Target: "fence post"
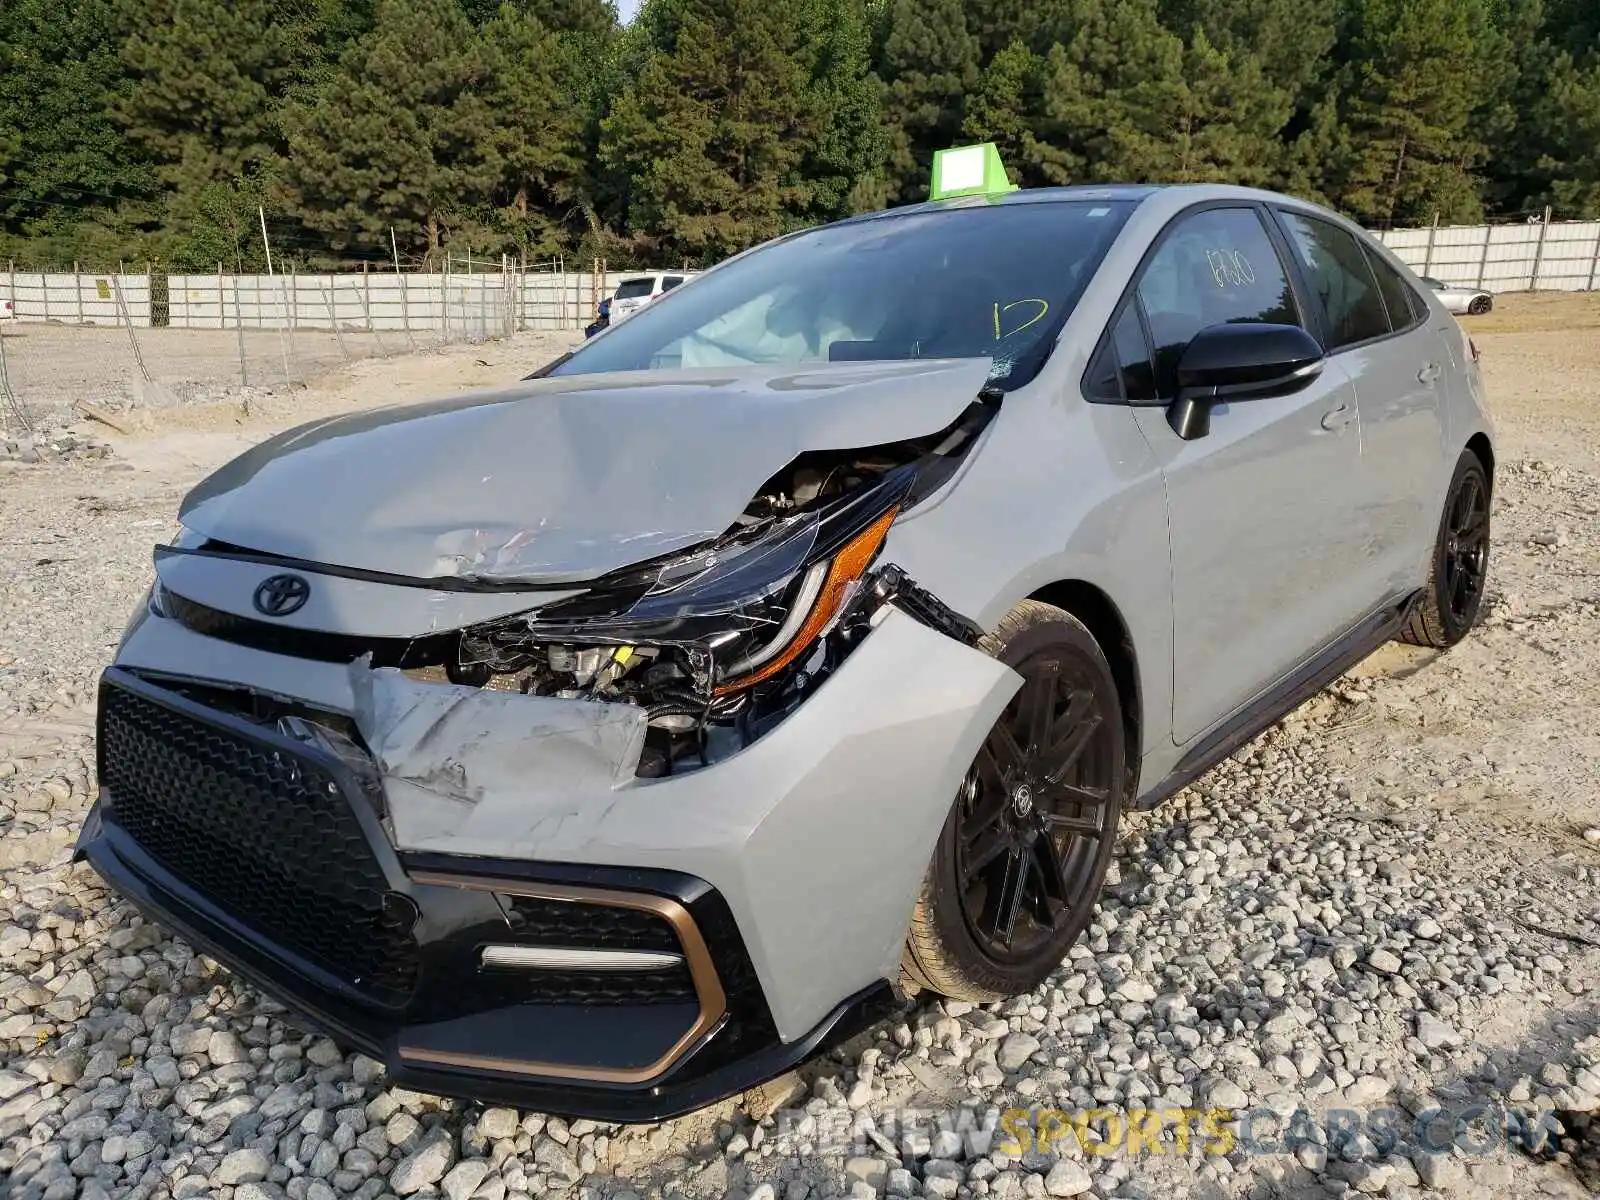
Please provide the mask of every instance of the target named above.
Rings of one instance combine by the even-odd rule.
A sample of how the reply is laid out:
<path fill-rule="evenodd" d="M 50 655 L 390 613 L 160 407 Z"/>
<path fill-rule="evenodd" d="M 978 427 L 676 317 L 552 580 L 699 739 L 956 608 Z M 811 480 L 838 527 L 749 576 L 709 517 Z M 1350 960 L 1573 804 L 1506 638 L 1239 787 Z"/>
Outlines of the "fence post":
<path fill-rule="evenodd" d="M 1551 217 L 1551 207 L 1545 206 L 1534 257 L 1533 265 L 1529 285 L 1529 291 L 1538 291 L 1539 274 L 1544 252 L 1548 229 Z"/>
<path fill-rule="evenodd" d="M 323 281 L 320 286 L 324 296 L 334 334 L 342 355 L 347 363 L 352 360 L 344 341 L 335 310 L 332 292 L 328 284 Z"/>
<path fill-rule="evenodd" d="M 151 377 L 142 356 L 123 294 L 119 269 L 119 275 L 114 277 L 112 282 L 117 308 L 126 327 L 136 362 L 143 380 L 147 384 L 151 382 Z"/>
<path fill-rule="evenodd" d="M 9 272 L 9 292 L 8 297 L 13 305 L 13 316 L 20 320 L 22 316 L 17 295 L 15 265 L 14 260 L 8 260 Z"/>
<path fill-rule="evenodd" d="M 1592 261 L 1586 290 L 1595 291 L 1597 276 L 1600 276 L 1600 230 L 1597 230 L 1595 251 Z"/>
<path fill-rule="evenodd" d="M 441 301 L 443 321 L 443 331 L 441 337 L 441 344 L 450 341 L 449 291 L 451 258 L 450 252 L 446 251 L 443 274 L 441 278 Z"/>
<path fill-rule="evenodd" d="M 386 359 L 390 357 L 388 350 L 376 326 L 371 313 L 370 302 L 370 278 L 364 271 L 365 291 L 357 291 L 357 297 L 361 300 L 368 329 L 381 356 Z"/>
<path fill-rule="evenodd" d="M 239 292 L 238 276 L 232 278 L 232 289 L 235 311 L 237 343 L 241 373 L 241 387 L 249 388 L 245 334 Z M 248 398 L 244 398 L 243 406 L 247 415 L 249 410 Z"/>
<path fill-rule="evenodd" d="M 4 396 L 10 409 L 15 415 L 24 433 L 32 434 L 33 429 L 20 403 L 11 386 L 5 349 L 5 338 L 0 337 L 0 391 Z"/>
<path fill-rule="evenodd" d="M 49 302 L 49 274 L 41 270 L 39 277 L 41 284 L 41 300 L 43 307 L 43 318 L 47 323 L 50 319 Z"/>
<path fill-rule="evenodd" d="M 286 388 L 292 388 L 293 381 L 290 366 L 290 356 L 287 337 L 283 323 L 278 326 L 280 345 Z M 274 277 L 273 262 L 264 214 L 264 207 L 258 205 L 258 211 L 269 279 Z M 284 324 L 288 322 L 288 312 L 282 288 L 281 277 L 278 277 L 279 295 Z M 258 282 L 258 310 L 259 308 L 259 280 Z"/>
<path fill-rule="evenodd" d="M 220 261 L 217 266 L 217 276 L 219 311 L 219 328 L 226 330 L 226 307 L 223 271 L 223 265 Z M 170 276 L 169 278 L 169 306 L 170 304 Z M 170 323 L 170 306 L 169 308 L 169 325 Z"/>
<path fill-rule="evenodd" d="M 74 276 L 74 286 L 77 323 L 81 326 L 85 324 L 79 262 L 74 260 L 73 270 Z"/>
<path fill-rule="evenodd" d="M 1429 230 L 1422 275 L 1431 277 L 1436 237 L 1438 229 L 1439 215 L 1436 211 Z"/>
<path fill-rule="evenodd" d="M 1484 239 L 1481 253 L 1477 280 L 1475 286 L 1479 290 L 1483 289 L 1492 238 L 1493 225 L 1484 225 Z"/>

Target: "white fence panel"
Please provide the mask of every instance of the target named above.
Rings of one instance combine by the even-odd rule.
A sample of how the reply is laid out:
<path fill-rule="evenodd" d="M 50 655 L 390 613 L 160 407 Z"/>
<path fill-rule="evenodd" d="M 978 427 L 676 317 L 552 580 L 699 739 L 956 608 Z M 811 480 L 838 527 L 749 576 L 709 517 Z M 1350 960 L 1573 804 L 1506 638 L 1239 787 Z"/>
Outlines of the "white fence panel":
<path fill-rule="evenodd" d="M 1551 290 L 1593 290 L 1600 285 L 1600 222 L 1552 222 L 1548 225 L 1536 224 L 1440 227 L 1432 229 L 1388 230 L 1378 236 L 1414 270 L 1454 285 L 1486 288 L 1492 291 Z"/>
<path fill-rule="evenodd" d="M 1600 222 L 1564 222 L 1550 224 L 1534 287 L 1540 290 L 1562 290 L 1567 291 L 1592 290 L 1596 285 L 1597 270 L 1600 266 Z"/>
<path fill-rule="evenodd" d="M 50 273 L 10 271 L 0 277 L 0 292 L 13 303 L 13 317 L 21 321 L 116 325 L 122 322 L 117 300 L 119 287 L 128 319 L 134 326 L 148 326 L 150 322 L 150 288 L 148 275 L 118 275 L 114 273 Z"/>
<path fill-rule="evenodd" d="M 188 276 L 173 275 L 168 277 L 168 324 L 173 327 L 219 329 L 235 324 L 229 284 L 233 277 L 213 274 Z"/>

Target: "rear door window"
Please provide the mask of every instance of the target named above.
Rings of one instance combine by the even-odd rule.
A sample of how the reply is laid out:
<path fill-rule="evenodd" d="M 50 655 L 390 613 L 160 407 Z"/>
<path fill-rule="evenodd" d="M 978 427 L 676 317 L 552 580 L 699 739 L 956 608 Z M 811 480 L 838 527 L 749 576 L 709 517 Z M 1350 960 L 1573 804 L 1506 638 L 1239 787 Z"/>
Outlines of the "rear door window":
<path fill-rule="evenodd" d="M 1208 326 L 1226 323 L 1264 323 L 1298 325 L 1302 324 L 1285 267 L 1257 210 L 1251 207 L 1209 209 L 1176 218 L 1145 268 L 1136 292 L 1147 317 L 1154 346 L 1154 387 L 1162 398 L 1177 394 L 1177 362 L 1195 335 Z"/>
<path fill-rule="evenodd" d="M 670 291 L 684 282 L 684 276 L 665 276 L 662 281 L 662 292 Z"/>
<path fill-rule="evenodd" d="M 1329 222 L 1291 211 L 1282 211 L 1283 222 L 1303 262 L 1311 288 L 1321 305 L 1326 319 L 1327 349 L 1332 350 L 1384 336 L 1391 331 L 1388 315 L 1368 258 L 1353 235 Z"/>

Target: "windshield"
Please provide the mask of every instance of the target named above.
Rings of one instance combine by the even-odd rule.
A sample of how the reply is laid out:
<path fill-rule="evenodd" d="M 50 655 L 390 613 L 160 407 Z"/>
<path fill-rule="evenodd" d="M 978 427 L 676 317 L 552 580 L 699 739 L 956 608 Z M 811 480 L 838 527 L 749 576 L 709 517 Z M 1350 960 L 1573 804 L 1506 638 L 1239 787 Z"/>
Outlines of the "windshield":
<path fill-rule="evenodd" d="M 941 209 L 822 227 L 768 244 L 691 281 L 584 347 L 550 371 L 556 375 L 665 368 L 883 360 L 992 357 L 991 381 L 1004 389 L 1022 385 L 1040 369 L 1058 332 L 1133 206 L 1126 201 L 1086 200 Z"/>

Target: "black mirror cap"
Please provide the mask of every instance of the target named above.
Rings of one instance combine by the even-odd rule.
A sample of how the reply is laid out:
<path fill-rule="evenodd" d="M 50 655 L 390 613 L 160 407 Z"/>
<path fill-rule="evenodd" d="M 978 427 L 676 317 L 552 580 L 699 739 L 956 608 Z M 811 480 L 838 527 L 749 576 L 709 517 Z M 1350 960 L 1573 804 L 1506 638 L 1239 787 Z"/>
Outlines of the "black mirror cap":
<path fill-rule="evenodd" d="M 1303 385 L 1314 377 L 1326 354 L 1314 336 L 1298 326 L 1258 323 L 1227 323 L 1202 328 L 1185 349 L 1177 366 L 1177 381 L 1182 391 L 1210 392 L 1218 399 L 1277 394 Z"/>

